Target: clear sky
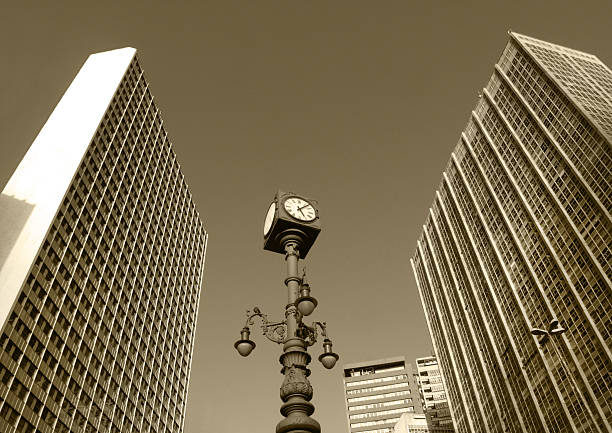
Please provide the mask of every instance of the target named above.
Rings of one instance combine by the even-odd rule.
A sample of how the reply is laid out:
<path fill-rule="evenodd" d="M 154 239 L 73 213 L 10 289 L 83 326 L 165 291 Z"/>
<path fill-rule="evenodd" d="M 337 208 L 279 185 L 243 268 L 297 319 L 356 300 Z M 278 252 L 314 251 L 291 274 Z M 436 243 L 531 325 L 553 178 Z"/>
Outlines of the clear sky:
<path fill-rule="evenodd" d="M 281 318 L 286 300 L 283 256 L 262 250 L 262 226 L 266 210 L 277 189 L 293 191 L 318 200 L 323 229 L 306 262 L 313 295 L 320 301 L 312 319 L 326 322 L 340 360 L 335 370 L 327 371 L 316 361 L 321 344 L 312 347 L 315 415 L 326 433 L 347 433 L 342 386 L 342 364 L 401 355 L 412 359 L 429 354 L 432 348 L 409 260 L 448 158 L 509 37 L 508 29 L 595 54 L 612 66 L 610 1 L 514 1 L 510 2 L 428 1 L 225 1 L 223 2 L 91 2 L 77 1 L 4 3 L 0 20 L 0 185 L 4 185 L 89 53 L 127 46 L 135 46 L 209 237 L 184 433 L 272 432 L 279 419 L 280 347 L 264 338 L 255 326 L 252 335 L 258 348 L 245 360 L 233 350 L 247 309 L 257 305 L 272 318 Z"/>

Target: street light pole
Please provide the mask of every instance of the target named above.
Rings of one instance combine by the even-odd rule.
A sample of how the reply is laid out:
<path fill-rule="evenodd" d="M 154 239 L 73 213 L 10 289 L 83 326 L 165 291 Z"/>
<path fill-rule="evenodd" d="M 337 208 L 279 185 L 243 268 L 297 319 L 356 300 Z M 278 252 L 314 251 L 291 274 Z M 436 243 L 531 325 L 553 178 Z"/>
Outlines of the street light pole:
<path fill-rule="evenodd" d="M 298 267 L 299 253 L 296 242 L 290 241 L 285 244 L 287 268 L 287 277 L 285 281 L 288 291 L 288 302 L 285 312 L 288 335 L 283 346 L 283 353 L 280 358 L 283 373 L 285 377 L 280 390 L 280 396 L 283 402 L 280 411 L 282 415 L 286 417 L 277 424 L 276 433 L 284 433 L 288 432 L 297 433 L 320 433 L 321 428 L 318 422 L 310 417 L 314 411 L 314 406 L 310 401 L 313 395 L 313 389 L 307 378 L 311 371 L 307 367 L 311 359 L 306 350 L 306 343 L 304 339 L 298 336 L 298 332 L 300 320 L 299 313 L 295 304 L 298 298 L 300 279 L 298 275 Z"/>
<path fill-rule="evenodd" d="M 339 356 L 332 351 L 332 343 L 328 336 L 325 322 L 313 322 L 311 327 L 303 322 L 303 317 L 311 314 L 317 305 L 317 300 L 310 295 L 310 287 L 306 280 L 305 274 L 300 278 L 298 265 L 301 253 L 305 256 L 316 238 L 320 229 L 318 221 L 318 211 L 313 203 L 292 193 L 279 192 L 268 211 L 264 225 L 265 249 L 285 255 L 286 267 L 286 277 L 284 281 L 287 291 L 287 304 L 285 308 L 285 320 L 272 322 L 255 306 L 252 313 L 248 309 L 246 322 L 241 332 L 241 338 L 233 345 L 241 356 L 248 356 L 255 347 L 255 343 L 250 340 L 250 327 L 257 316 L 261 319 L 263 334 L 270 340 L 283 346 L 283 352 L 280 357 L 284 379 L 280 389 L 281 406 L 280 411 L 285 418 L 276 425 L 276 433 L 321 433 L 321 425 L 311 417 L 315 409 L 312 403 L 313 389 L 308 379 L 310 372 L 308 368 L 311 358 L 306 349 L 316 343 L 319 328 L 324 338 L 323 345 L 323 352 L 318 358 L 326 369 L 333 368 Z"/>

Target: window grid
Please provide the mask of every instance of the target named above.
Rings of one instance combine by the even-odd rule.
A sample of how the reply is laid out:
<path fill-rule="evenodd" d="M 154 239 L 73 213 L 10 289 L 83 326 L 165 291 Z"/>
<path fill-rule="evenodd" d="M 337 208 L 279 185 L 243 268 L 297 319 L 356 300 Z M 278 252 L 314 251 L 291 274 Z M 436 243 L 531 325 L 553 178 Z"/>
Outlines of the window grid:
<path fill-rule="evenodd" d="M 612 72 L 595 57 L 513 33 L 450 160 L 411 261 L 432 338 L 448 392 L 449 402 L 458 431 L 466 431 L 476 413 L 462 393 L 465 382 L 457 375 L 462 363 L 474 375 L 474 385 L 483 399 L 496 400 L 504 431 L 599 432 L 611 427 L 612 420 L 609 340 L 612 332 L 610 299 L 612 219 L 608 211 L 611 207 L 612 151 L 610 144 Z M 532 327 L 547 327 L 553 317 L 559 319 L 566 332 L 541 346 L 531 334 Z M 449 315 L 456 321 L 455 332 L 463 347 L 459 350 L 447 334 Z M 483 419 L 494 416 L 493 408 L 483 405 Z"/>
<path fill-rule="evenodd" d="M 610 185 L 612 165 L 612 149 L 609 142 L 605 138 L 600 136 L 596 130 L 547 76 L 517 47 L 508 50 L 503 54 L 509 60 L 500 65 L 502 71 L 516 87 L 538 118 L 542 120 L 544 126 L 552 136 L 603 204 L 605 209 L 611 209 Z"/>
<path fill-rule="evenodd" d="M 439 274 L 438 282 L 439 292 L 435 294 L 438 300 L 438 304 L 443 306 L 452 323 L 456 323 L 456 330 L 450 330 L 452 334 L 458 335 L 464 359 L 459 360 L 459 365 L 464 366 L 466 370 L 460 374 L 465 374 L 465 384 L 473 388 L 476 400 L 472 403 L 474 411 L 482 411 L 484 416 L 476 416 L 475 426 L 478 431 L 499 430 L 499 419 L 497 415 L 497 410 L 491 399 L 480 397 L 488 394 L 489 387 L 483 376 L 482 365 L 476 353 L 480 351 L 475 347 L 463 313 L 465 309 L 458 298 L 457 292 L 445 266 L 441 262 L 443 257 L 437 234 L 430 215 L 425 225 L 425 242 L 424 247 L 426 263 L 431 263 L 435 268 L 429 272 Z M 436 284 L 433 285 L 435 291 Z"/>
<path fill-rule="evenodd" d="M 204 253 L 205 234 L 148 89 L 135 58 L 115 95 L 80 165 L 20 295 L 0 343 L 0 430 L 60 432 L 181 431 L 184 418 L 187 379 L 195 329 L 194 325 Z M 170 191 L 167 198 L 159 191 Z M 174 218 L 173 224 L 162 224 Z"/>
<path fill-rule="evenodd" d="M 494 205 L 490 198 L 485 201 L 484 185 L 478 184 L 473 172 L 465 173 L 466 180 L 472 189 L 467 190 L 455 165 L 451 164 L 448 169 L 449 177 L 454 191 L 461 202 L 466 215 L 471 219 L 468 223 L 481 255 L 481 261 L 486 262 L 498 301 L 509 326 L 519 359 L 527 359 L 538 349 L 530 333 L 530 329 L 522 317 L 522 310 L 515 293 L 513 287 L 523 287 L 522 283 L 529 285 L 530 281 L 523 272 L 528 272 L 524 264 L 519 260 L 517 267 L 513 273 L 515 278 L 508 277 L 502 264 L 508 261 L 508 253 L 499 257 L 487 236 L 487 232 L 494 234 L 498 233 L 498 229 L 502 224 L 501 218 L 493 210 Z M 536 401 L 535 406 L 539 407 L 549 427 L 563 425 L 566 421 L 563 413 L 560 409 L 559 402 L 541 357 L 535 355 L 528 364 L 522 366 L 530 382 Z M 500 244 L 507 245 L 509 240 L 506 235 L 495 242 L 498 248 Z M 476 209 L 482 214 L 482 219 L 489 223 L 485 225 Z"/>
<path fill-rule="evenodd" d="M 422 300 L 426 314 L 429 328 L 432 335 L 437 357 L 446 374 L 445 377 L 445 382 L 453 407 L 452 413 L 457 433 L 467 433 L 473 431 L 468 422 L 465 406 L 456 376 L 455 369 L 451 367 L 450 355 L 447 342 L 446 337 L 442 332 L 440 323 L 441 319 L 436 312 L 435 307 L 435 302 L 432 292 L 429 288 L 429 283 L 427 278 L 423 261 L 417 251 L 412 261 L 415 274 L 419 287 L 427 287 L 427 290 L 421 290 Z"/>
<path fill-rule="evenodd" d="M 513 182 L 525 197 L 527 203 L 550 242 L 553 250 L 556 254 L 590 315 L 596 318 L 596 328 L 601 329 L 604 341 L 610 339 L 611 301 L 603 295 L 606 285 L 588 253 L 571 227 L 564 223 L 563 208 L 554 200 L 529 162 L 520 151 L 520 143 L 515 142 L 513 137 L 506 131 L 493 112 L 489 110 L 483 110 L 482 124 L 492 139 L 492 144 L 513 176 Z M 549 278 L 544 280 L 547 286 L 552 286 L 552 280 Z M 605 264 L 604 271 L 610 271 L 610 264 Z M 612 238 L 612 233 L 603 233 L 608 238 Z M 539 251 L 543 253 L 545 247 L 541 246 Z M 561 285 L 562 277 L 556 285 Z M 481 106 L 488 107 L 486 102 Z M 564 296 L 570 296 L 569 292 Z"/>
<path fill-rule="evenodd" d="M 540 323 L 549 323 L 540 321 L 549 309 L 549 304 L 553 302 L 553 314 L 569 329 L 566 334 L 576 353 L 582 357 L 588 357 L 584 367 L 588 382 L 595 383 L 602 379 L 602 369 L 605 365 L 592 364 L 591 353 L 585 352 L 583 348 L 587 340 L 597 344 L 598 340 L 591 327 L 584 334 L 578 334 L 572 323 L 588 324 L 588 320 L 582 311 L 578 311 L 574 306 L 576 302 L 572 292 L 564 283 L 564 277 L 550 256 L 549 251 L 531 217 L 521 204 L 523 200 L 518 195 L 490 149 L 482 133 L 479 130 L 471 141 L 470 149 L 476 153 L 476 159 L 470 159 L 470 168 L 466 168 L 466 173 L 471 170 L 475 178 L 480 174 L 488 180 L 497 201 L 508 219 L 509 227 L 500 226 L 500 230 L 509 231 L 502 236 L 507 239 L 511 257 L 507 263 L 512 270 L 511 275 L 518 271 L 521 275 L 527 270 L 517 270 L 516 257 L 521 258 L 530 264 L 528 275 L 532 276 L 534 282 L 527 285 L 519 283 L 515 287 L 521 287 L 518 292 L 530 322 L 536 326 Z M 570 380 L 558 381 L 557 385 L 564 394 L 564 402 L 570 409 L 571 416 L 577 418 L 579 425 L 590 423 L 588 408 L 592 406 L 592 402 L 583 402 L 582 391 L 578 392 Z M 565 366 L 561 365 L 553 353 L 553 358 L 546 361 L 556 377 L 566 375 Z M 562 288 L 565 298 L 554 298 L 551 288 L 556 283 L 556 288 Z M 534 290 L 541 291 L 541 297 L 525 300 L 525 294 Z M 504 248 L 498 241 L 499 249 Z M 598 351 L 604 350 L 600 345 Z M 511 242 L 515 239 L 518 244 Z M 595 360 L 602 362 L 601 358 Z"/>
<path fill-rule="evenodd" d="M 376 403 L 367 404 L 354 406 L 349 406 L 349 412 L 362 410 L 367 409 L 383 408 L 384 407 L 397 406 L 405 404 L 412 404 L 412 399 L 411 398 L 407 399 L 404 399 L 388 401 Z M 377 397 L 380 398 L 380 396 Z"/>
<path fill-rule="evenodd" d="M 358 397 L 348 398 L 347 401 L 350 405 L 355 402 L 368 401 L 379 399 L 389 398 L 394 397 L 398 397 L 411 395 L 411 390 L 400 391 L 380 394 Z M 348 408 L 351 410 L 351 407 Z"/>
<path fill-rule="evenodd" d="M 584 109 L 601 127 L 608 136 L 612 137 L 612 112 L 610 109 L 610 103 L 607 99 L 605 93 L 601 92 L 597 86 L 592 84 L 587 75 L 572 62 L 573 56 L 567 53 L 560 52 L 552 47 L 547 47 L 540 44 L 529 42 L 525 42 L 525 46 L 564 87 L 569 90 L 570 94 L 582 105 Z"/>
<path fill-rule="evenodd" d="M 585 189 L 562 157 L 554 151 L 553 146 L 522 106 L 511 90 L 495 76 L 491 81 L 498 81 L 498 92 L 492 97 L 502 113 L 528 151 L 561 203 L 572 221 L 606 273 L 610 276 L 611 270 L 612 248 L 607 240 L 612 236 L 612 224 L 609 218 L 595 201 L 590 193 Z"/>
<path fill-rule="evenodd" d="M 490 390 L 495 395 L 494 399 L 501 408 L 501 417 L 504 424 L 510 424 L 510 431 L 521 431 L 520 421 L 517 417 L 511 396 L 505 387 L 502 369 L 491 368 L 502 360 L 494 355 L 495 351 L 485 333 L 487 329 L 479 324 L 483 322 L 483 317 L 479 316 L 479 311 L 487 318 L 497 317 L 491 299 L 483 301 L 478 305 L 476 299 L 477 287 L 470 288 L 470 282 L 466 281 L 467 273 L 460 264 L 462 257 L 466 262 L 470 260 L 470 269 L 472 273 L 478 274 L 471 279 L 479 278 L 481 297 L 490 296 L 481 284 L 479 272 L 474 266 L 470 251 L 462 252 L 458 250 L 446 219 L 442 217 L 442 213 L 452 223 L 454 230 L 460 230 L 461 225 L 455 213 L 445 208 L 451 204 L 443 205 L 442 201 L 448 201 L 448 196 L 444 190 L 432 207 L 433 222 L 438 228 L 440 235 L 441 245 L 445 247 L 448 255 L 447 263 L 452 264 L 458 287 L 458 294 L 463 298 L 465 315 L 465 319 L 471 323 L 478 342 L 478 350 L 483 358 L 482 367 L 487 369 L 486 373 L 490 379 Z M 504 333 L 499 330 L 499 326 L 496 320 L 496 327 L 489 326 L 488 332 L 492 332 L 493 342 L 498 342 L 497 353 L 501 353 L 507 347 L 504 341 Z M 436 378 L 429 378 L 429 383 L 437 383 Z M 486 398 L 490 397 L 485 392 Z"/>
<path fill-rule="evenodd" d="M 371 379 L 349 382 L 346 383 L 346 387 L 348 388 L 370 384 L 387 382 L 401 380 L 407 380 L 407 374 L 400 374 L 402 375 L 397 375 Z"/>

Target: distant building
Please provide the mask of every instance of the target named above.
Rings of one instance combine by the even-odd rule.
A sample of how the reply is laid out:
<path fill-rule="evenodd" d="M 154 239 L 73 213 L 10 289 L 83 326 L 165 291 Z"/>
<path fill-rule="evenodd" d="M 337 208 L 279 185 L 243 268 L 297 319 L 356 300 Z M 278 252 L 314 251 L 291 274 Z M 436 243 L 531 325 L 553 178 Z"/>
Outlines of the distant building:
<path fill-rule="evenodd" d="M 428 433 L 430 432 L 426 418 L 426 416 L 422 414 L 408 413 L 403 413 L 398 422 L 394 425 L 393 433 Z"/>
<path fill-rule="evenodd" d="M 435 356 L 420 358 L 416 360 L 417 375 L 419 388 L 421 394 L 423 409 L 427 418 L 427 422 L 430 433 L 435 433 L 454 432 L 453 423 L 447 400 L 445 388 L 437 360 Z"/>
<path fill-rule="evenodd" d="M 393 433 L 429 433 L 429 427 L 427 427 L 427 420 L 425 416 L 421 413 L 403 413 L 399 420 L 393 428 Z"/>
<path fill-rule="evenodd" d="M 422 230 L 412 264 L 437 358 L 441 367 L 457 432 L 612 432 L 612 180 L 612 71 L 595 56 L 511 32 L 510 39 L 452 154 Z"/>
<path fill-rule="evenodd" d="M 389 433 L 393 432 L 395 424 L 400 420 L 400 416 L 405 413 L 423 414 L 418 389 L 414 379 L 412 366 L 406 363 L 405 357 L 394 357 L 385 359 L 344 365 L 344 378 L 345 400 L 347 412 L 347 420 L 350 433 Z"/>
<path fill-rule="evenodd" d="M 0 433 L 181 432 L 183 428 L 207 236 L 133 48 L 125 48 L 90 56 L 56 107 L 1 194 L 0 209 Z"/>

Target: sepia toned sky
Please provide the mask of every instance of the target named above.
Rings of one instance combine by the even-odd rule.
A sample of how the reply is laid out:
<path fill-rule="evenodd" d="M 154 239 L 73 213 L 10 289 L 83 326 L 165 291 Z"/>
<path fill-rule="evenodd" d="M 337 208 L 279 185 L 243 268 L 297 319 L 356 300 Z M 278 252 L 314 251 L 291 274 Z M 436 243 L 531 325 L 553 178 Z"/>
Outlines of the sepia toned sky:
<path fill-rule="evenodd" d="M 257 322 L 251 336 L 258 345 L 249 358 L 241 358 L 232 347 L 244 323 L 244 311 L 256 305 L 272 319 L 281 319 L 286 301 L 284 257 L 261 249 L 264 214 L 277 189 L 293 191 L 318 200 L 323 231 L 305 261 L 313 294 L 320 302 L 311 319 L 326 322 L 340 360 L 335 370 L 327 371 L 316 361 L 321 345 L 311 347 L 315 415 L 326 433 L 346 433 L 341 364 L 402 355 L 412 359 L 430 354 L 432 348 L 409 260 L 448 158 L 509 37 L 508 29 L 597 55 L 605 63 L 612 66 L 612 6 L 609 1 L 416 2 L 412 1 L 200 1 L 186 2 L 95 2 L 73 1 L 4 3 L 0 19 L 0 183 L 3 187 L 89 53 L 129 46 L 135 47 L 209 237 L 184 433 L 272 432 L 279 419 L 280 347 L 261 336 Z"/>

